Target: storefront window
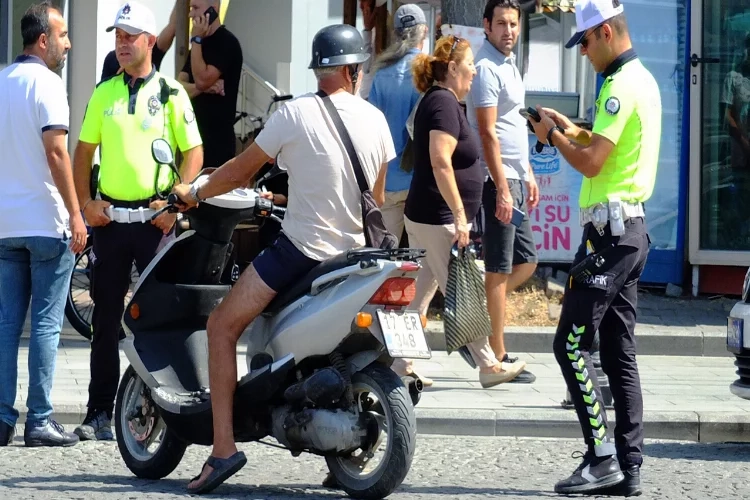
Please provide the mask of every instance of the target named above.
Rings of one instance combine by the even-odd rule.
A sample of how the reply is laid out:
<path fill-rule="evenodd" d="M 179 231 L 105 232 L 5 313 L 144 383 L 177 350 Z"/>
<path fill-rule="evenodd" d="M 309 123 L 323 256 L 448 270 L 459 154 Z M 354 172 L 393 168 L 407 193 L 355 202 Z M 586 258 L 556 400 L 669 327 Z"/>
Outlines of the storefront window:
<path fill-rule="evenodd" d="M 702 140 L 700 245 L 702 249 L 737 251 L 750 251 L 750 165 L 750 56 L 750 2 L 746 0 L 717 0 L 703 3 L 703 38 L 702 57 L 705 62 L 702 66 L 702 118 L 700 123 Z"/>
<path fill-rule="evenodd" d="M 652 249 L 673 250 L 677 248 L 680 187 L 680 172 L 682 145 L 682 127 L 684 115 L 689 112 L 683 105 L 683 100 L 688 69 L 684 61 L 687 39 L 687 0 L 623 0 L 629 28 L 634 48 L 645 66 L 652 74 L 659 85 L 662 103 L 662 131 L 659 163 L 655 188 L 651 198 L 646 204 Z"/>

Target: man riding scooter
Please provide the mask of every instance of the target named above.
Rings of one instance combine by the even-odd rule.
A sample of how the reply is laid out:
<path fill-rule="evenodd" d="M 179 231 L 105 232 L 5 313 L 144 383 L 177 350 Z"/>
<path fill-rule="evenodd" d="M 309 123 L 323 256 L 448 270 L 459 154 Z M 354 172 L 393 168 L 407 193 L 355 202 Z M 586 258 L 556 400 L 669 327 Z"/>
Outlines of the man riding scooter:
<path fill-rule="evenodd" d="M 368 184 L 377 192 L 385 188 L 376 179 L 395 155 L 393 143 L 383 114 L 366 101 L 354 95 L 362 65 L 368 58 L 361 35 L 350 25 L 334 25 L 321 29 L 312 40 L 312 68 L 318 81 L 319 95 L 309 93 L 292 100 L 271 116 L 264 129 L 248 149 L 216 170 L 201 187 L 180 184 L 173 191 L 181 200 L 179 208 L 184 211 L 207 199 L 244 185 L 272 157 L 289 173 L 289 201 L 281 233 L 272 246 L 264 250 L 245 271 L 226 297 L 211 314 L 207 324 L 210 390 L 213 415 L 213 449 L 201 472 L 187 487 L 191 493 L 204 493 L 211 491 L 244 466 L 247 457 L 236 448 L 233 432 L 233 399 L 237 380 L 236 345 L 245 328 L 258 316 L 279 292 L 287 288 L 321 262 L 353 248 L 365 246 L 361 214 L 361 194 L 353 169 L 321 97 L 327 94 L 340 115 L 357 152 Z"/>

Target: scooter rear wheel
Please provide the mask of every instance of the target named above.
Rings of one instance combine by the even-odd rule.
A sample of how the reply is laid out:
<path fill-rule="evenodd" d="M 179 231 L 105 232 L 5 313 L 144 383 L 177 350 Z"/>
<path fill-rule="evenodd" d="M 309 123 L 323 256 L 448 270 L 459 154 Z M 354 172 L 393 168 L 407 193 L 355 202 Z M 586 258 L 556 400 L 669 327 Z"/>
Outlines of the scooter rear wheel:
<path fill-rule="evenodd" d="M 355 450 L 352 454 L 345 456 L 327 456 L 326 461 L 330 471 L 336 479 L 339 485 L 350 497 L 369 500 L 382 499 L 389 495 L 402 483 L 409 471 L 416 447 L 416 419 L 412 402 L 408 391 L 399 376 L 387 366 L 375 363 L 352 376 L 353 393 L 360 412 L 372 417 L 369 432 L 371 438 L 366 448 Z M 374 464 L 378 454 L 380 459 Z"/>
<path fill-rule="evenodd" d="M 176 436 L 165 424 L 148 393 L 148 388 L 130 365 L 124 374 L 118 390 L 114 419 L 118 449 L 127 467 L 138 477 L 144 479 L 160 479 L 170 474 L 180 463 L 188 444 Z"/>

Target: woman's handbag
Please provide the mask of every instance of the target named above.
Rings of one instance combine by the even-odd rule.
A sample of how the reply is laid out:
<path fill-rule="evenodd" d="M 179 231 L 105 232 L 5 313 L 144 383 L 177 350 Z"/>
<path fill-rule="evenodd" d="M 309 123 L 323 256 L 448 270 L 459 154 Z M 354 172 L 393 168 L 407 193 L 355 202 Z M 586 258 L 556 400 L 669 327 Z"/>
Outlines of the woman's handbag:
<path fill-rule="evenodd" d="M 444 311 L 444 326 L 446 341 L 446 349 L 449 354 L 478 339 L 491 336 L 492 332 L 490 320 L 487 310 L 484 277 L 475 260 L 475 250 L 470 246 L 459 250 L 454 244 L 449 263 L 449 271 L 446 291 Z"/>

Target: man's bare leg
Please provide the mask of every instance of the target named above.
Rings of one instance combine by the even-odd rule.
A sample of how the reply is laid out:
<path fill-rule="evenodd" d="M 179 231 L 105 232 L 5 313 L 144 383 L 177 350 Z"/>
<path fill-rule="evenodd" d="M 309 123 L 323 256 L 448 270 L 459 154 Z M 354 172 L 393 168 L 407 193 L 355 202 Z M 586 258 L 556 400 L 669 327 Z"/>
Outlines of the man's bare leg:
<path fill-rule="evenodd" d="M 514 266 L 511 274 L 492 273 L 488 272 L 485 275 L 485 285 L 487 300 L 487 307 L 491 322 L 492 334 L 490 338 L 490 344 L 498 360 L 502 361 L 507 352 L 504 345 L 504 333 L 506 302 L 507 294 L 512 293 L 532 276 L 536 268 L 536 263 L 525 263 Z"/>
<path fill-rule="evenodd" d="M 238 340 L 247 326 L 260 314 L 277 294 L 265 284 L 251 264 L 242 275 L 226 297 L 210 315 L 207 327 L 209 358 L 209 379 L 213 416 L 213 427 L 214 437 L 211 455 L 217 458 L 229 458 L 237 452 L 233 431 L 233 400 L 237 382 L 236 351 Z M 213 470 L 210 466 L 206 465 L 202 471 L 199 479 L 190 483 L 188 489 L 196 488 L 205 481 Z"/>

